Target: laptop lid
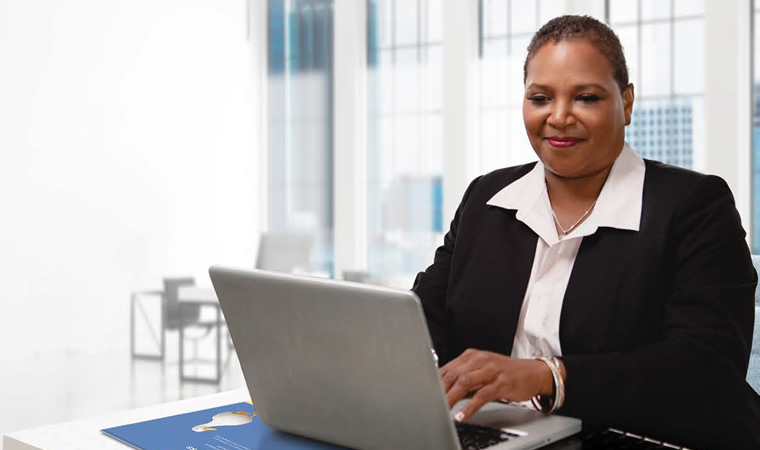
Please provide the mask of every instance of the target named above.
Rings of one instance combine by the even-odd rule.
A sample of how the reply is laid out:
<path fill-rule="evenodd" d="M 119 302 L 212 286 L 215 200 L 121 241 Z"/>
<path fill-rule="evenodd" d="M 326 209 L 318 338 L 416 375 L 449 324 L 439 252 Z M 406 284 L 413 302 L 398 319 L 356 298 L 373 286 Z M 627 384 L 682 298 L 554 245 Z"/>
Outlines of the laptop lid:
<path fill-rule="evenodd" d="M 252 400 L 261 419 L 273 428 L 354 448 L 421 448 L 454 449 L 458 446 L 431 350 L 431 345 L 418 301 L 412 292 L 359 284 L 262 271 L 248 271 L 212 267 L 209 271 L 235 346 Z"/>
<path fill-rule="evenodd" d="M 353 448 L 411 448 L 459 449 L 459 444 L 431 350 L 432 346 L 418 298 L 412 291 L 262 271 L 212 267 L 209 271 L 235 346 L 252 400 L 261 419 L 273 428 Z M 516 430 L 525 436 L 493 447 L 501 449 L 534 448 L 580 431 L 580 420 L 545 415 L 520 408 L 492 404 L 473 417 L 472 422 Z"/>

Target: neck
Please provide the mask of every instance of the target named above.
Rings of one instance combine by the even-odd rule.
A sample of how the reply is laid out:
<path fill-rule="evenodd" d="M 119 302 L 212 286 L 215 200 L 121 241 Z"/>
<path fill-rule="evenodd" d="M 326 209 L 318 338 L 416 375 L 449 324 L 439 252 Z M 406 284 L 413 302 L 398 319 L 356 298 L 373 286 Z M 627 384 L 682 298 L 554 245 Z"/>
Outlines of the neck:
<path fill-rule="evenodd" d="M 553 215 L 558 234 L 563 235 L 570 233 L 587 218 L 593 208 L 610 171 L 611 166 L 599 172 L 586 177 L 573 179 L 561 177 L 546 170 L 545 178 Z"/>
<path fill-rule="evenodd" d="M 585 177 L 579 178 L 564 178 L 545 169 L 545 179 L 552 203 L 556 205 L 590 204 L 597 198 L 609 174 L 611 167 L 608 167 L 603 170 Z"/>

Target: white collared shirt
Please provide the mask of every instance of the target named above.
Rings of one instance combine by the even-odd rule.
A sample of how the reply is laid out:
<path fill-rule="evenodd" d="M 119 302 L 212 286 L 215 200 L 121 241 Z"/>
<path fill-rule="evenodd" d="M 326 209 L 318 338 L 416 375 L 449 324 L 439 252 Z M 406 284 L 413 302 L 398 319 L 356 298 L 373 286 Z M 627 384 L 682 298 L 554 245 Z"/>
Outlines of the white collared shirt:
<path fill-rule="evenodd" d="M 517 358 L 534 358 L 542 356 L 562 356 L 562 351 L 559 336 L 559 322 L 564 297 L 575 260 L 583 238 L 595 233 L 600 226 L 639 231 L 645 170 L 645 162 L 627 143 L 613 165 L 592 212 L 585 221 L 570 233 L 560 237 L 556 230 L 545 182 L 544 166 L 539 161 L 533 170 L 504 188 L 491 198 L 486 204 L 517 211 L 516 218 L 532 229 L 538 236 L 535 256 L 514 339 L 511 356 Z"/>

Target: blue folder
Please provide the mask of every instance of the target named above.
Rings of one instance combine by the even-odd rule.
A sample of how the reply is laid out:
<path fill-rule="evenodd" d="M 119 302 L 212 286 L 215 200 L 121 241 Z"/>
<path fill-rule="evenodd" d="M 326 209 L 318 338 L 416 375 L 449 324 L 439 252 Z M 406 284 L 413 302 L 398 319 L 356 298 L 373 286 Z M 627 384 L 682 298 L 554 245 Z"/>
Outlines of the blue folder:
<path fill-rule="evenodd" d="M 331 450 L 343 448 L 322 442 L 274 430 L 260 420 L 251 404 L 243 402 L 194 412 L 104 429 L 103 433 L 135 448 L 143 450 L 249 450 L 269 449 L 274 450 L 299 449 L 310 449 Z"/>

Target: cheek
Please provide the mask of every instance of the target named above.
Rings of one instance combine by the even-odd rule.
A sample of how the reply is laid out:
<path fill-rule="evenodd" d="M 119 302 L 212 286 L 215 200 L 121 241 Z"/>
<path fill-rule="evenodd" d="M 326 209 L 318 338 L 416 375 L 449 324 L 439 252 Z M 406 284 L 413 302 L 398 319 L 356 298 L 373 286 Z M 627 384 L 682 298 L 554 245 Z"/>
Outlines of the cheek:
<path fill-rule="evenodd" d="M 541 128 L 543 121 L 540 114 L 534 111 L 530 108 L 523 107 L 523 119 L 525 128 L 527 132 L 531 138 L 539 132 Z"/>
<path fill-rule="evenodd" d="M 625 126 L 626 118 L 626 114 L 621 105 L 615 105 L 615 107 L 605 109 L 588 114 L 584 119 L 584 123 L 586 123 L 589 128 L 592 128 L 600 134 L 614 135 L 618 129 Z"/>
<path fill-rule="evenodd" d="M 598 113 L 585 115 L 580 121 L 591 135 L 592 139 L 597 140 L 606 140 L 611 138 L 615 134 L 615 130 L 620 127 L 620 124 L 617 116 L 614 112 L 608 111 L 605 113 Z"/>

